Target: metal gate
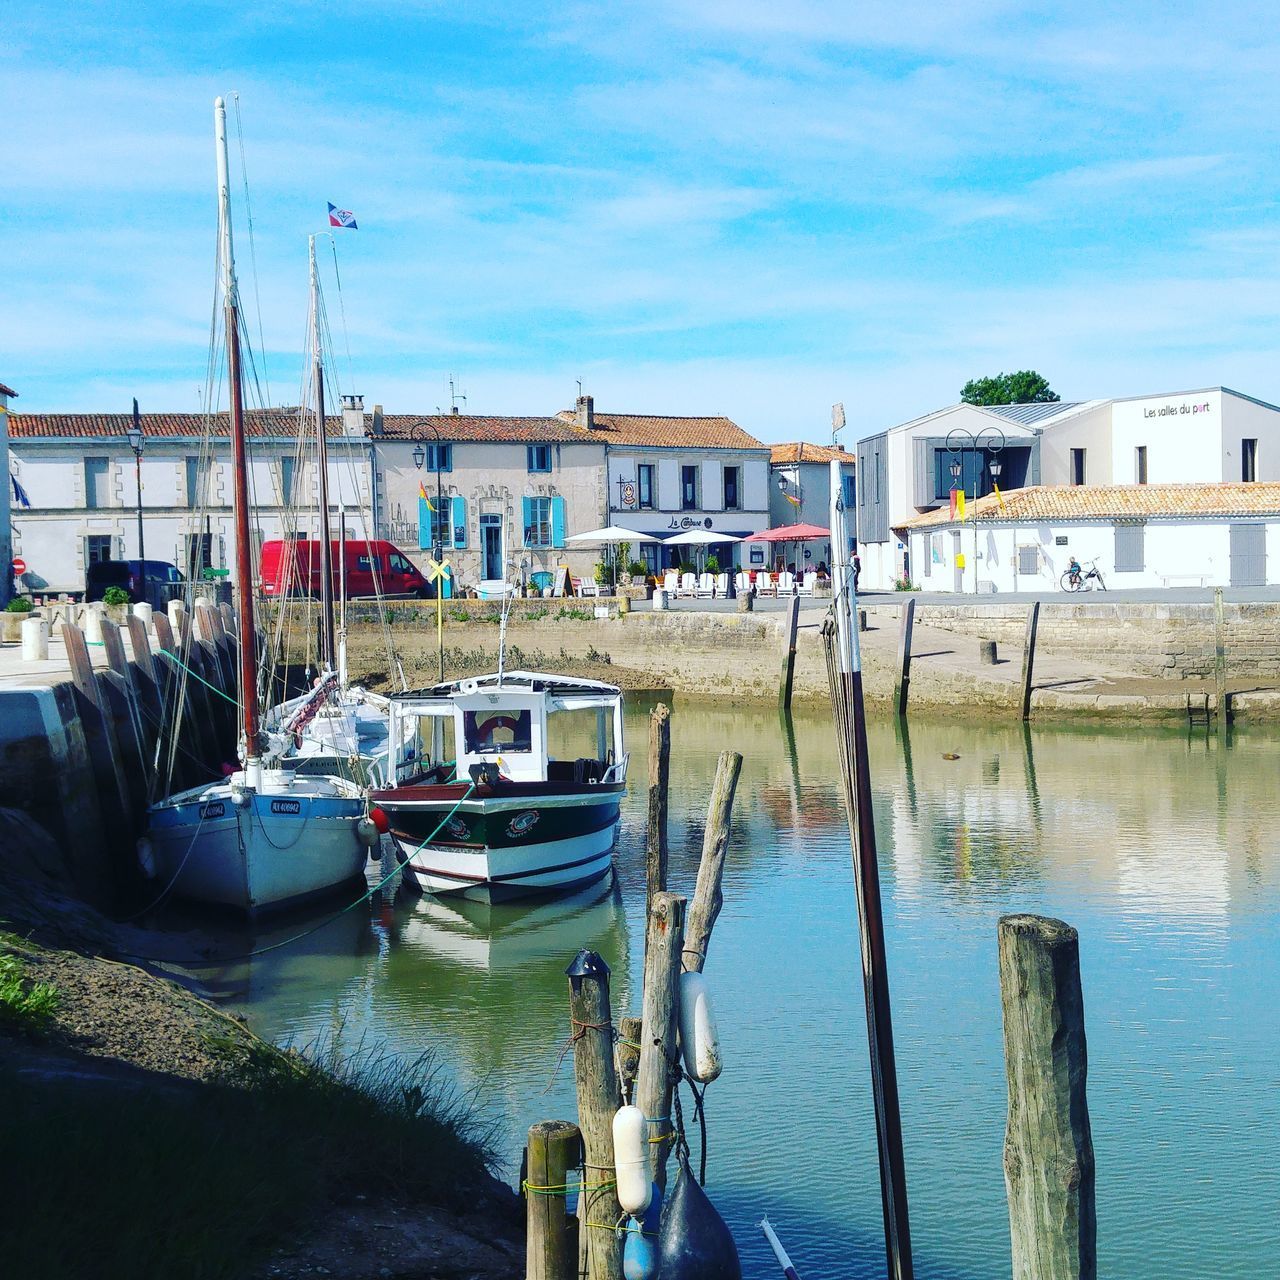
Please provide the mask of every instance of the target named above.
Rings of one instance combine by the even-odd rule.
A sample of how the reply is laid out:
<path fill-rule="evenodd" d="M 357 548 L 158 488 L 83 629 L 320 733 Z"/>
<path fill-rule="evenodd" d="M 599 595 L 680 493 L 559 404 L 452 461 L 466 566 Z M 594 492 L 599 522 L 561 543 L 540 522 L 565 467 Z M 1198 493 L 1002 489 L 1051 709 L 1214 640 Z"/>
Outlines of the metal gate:
<path fill-rule="evenodd" d="M 1261 524 L 1238 524 L 1229 526 L 1230 540 L 1230 586 L 1258 586 L 1266 584 L 1266 526 Z"/>

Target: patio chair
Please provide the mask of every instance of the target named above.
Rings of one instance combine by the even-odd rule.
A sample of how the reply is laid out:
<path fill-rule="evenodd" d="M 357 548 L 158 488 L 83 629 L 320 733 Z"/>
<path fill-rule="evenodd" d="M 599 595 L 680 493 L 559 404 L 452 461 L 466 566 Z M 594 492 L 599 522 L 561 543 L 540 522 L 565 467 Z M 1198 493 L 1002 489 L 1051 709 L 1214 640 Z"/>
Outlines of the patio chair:
<path fill-rule="evenodd" d="M 795 594 L 796 586 L 795 576 L 790 570 L 783 570 L 778 574 L 777 583 L 777 592 L 778 596 Z"/>
<path fill-rule="evenodd" d="M 796 592 L 797 596 L 806 596 L 811 597 L 815 594 L 815 590 L 818 576 L 816 571 L 806 571 L 796 586 Z"/>
<path fill-rule="evenodd" d="M 676 594 L 678 598 L 691 598 L 695 596 L 696 592 L 696 582 L 695 575 L 689 571 L 681 575 Z"/>
<path fill-rule="evenodd" d="M 675 570 L 669 570 L 664 574 L 663 581 L 663 589 L 667 591 L 670 595 L 677 595 L 679 584 L 679 573 Z"/>
<path fill-rule="evenodd" d="M 717 597 L 724 598 L 728 596 L 729 592 L 729 573 L 723 572 L 715 576 L 715 593 Z"/>
<path fill-rule="evenodd" d="M 739 570 L 735 576 L 735 588 L 740 595 L 750 595 L 753 590 L 753 584 L 751 572 L 744 570 Z"/>
<path fill-rule="evenodd" d="M 592 580 L 581 578 L 576 580 L 575 585 L 576 593 L 579 598 L 597 597 L 600 593 L 600 586 Z"/>
<path fill-rule="evenodd" d="M 756 572 L 755 589 L 757 596 L 778 596 L 777 585 L 771 573 L 765 569 Z"/>
<path fill-rule="evenodd" d="M 713 598 L 715 591 L 715 585 L 713 576 L 709 573 L 705 572 L 698 577 L 696 589 L 696 598 Z"/>

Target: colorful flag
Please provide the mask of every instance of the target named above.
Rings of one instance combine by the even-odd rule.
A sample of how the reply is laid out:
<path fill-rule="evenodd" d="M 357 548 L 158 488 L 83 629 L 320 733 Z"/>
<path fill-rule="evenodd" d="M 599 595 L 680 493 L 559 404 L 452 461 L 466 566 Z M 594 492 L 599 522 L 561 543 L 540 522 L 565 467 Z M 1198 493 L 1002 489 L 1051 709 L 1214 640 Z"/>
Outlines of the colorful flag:
<path fill-rule="evenodd" d="M 963 489 L 959 489 L 955 491 L 955 518 L 962 522 L 965 518 L 965 493 Z"/>
<path fill-rule="evenodd" d="M 950 517 L 953 521 L 956 517 L 957 507 L 957 490 L 953 488 L 949 493 L 950 507 Z"/>
<path fill-rule="evenodd" d="M 797 507 L 801 506 L 802 500 L 800 497 L 793 495 L 789 493 L 783 492 L 782 495 L 788 502 Z"/>
<path fill-rule="evenodd" d="M 419 488 L 419 497 L 421 501 L 425 502 L 428 511 L 434 514 L 435 508 L 428 495 L 424 484 L 420 481 Z"/>
<path fill-rule="evenodd" d="M 12 485 L 13 495 L 13 499 L 20 506 L 24 508 L 30 508 L 32 505 L 28 494 L 15 475 L 11 473 L 10 477 Z"/>
<path fill-rule="evenodd" d="M 1005 504 L 1003 496 L 997 484 L 993 483 L 993 490 L 997 499 L 999 507 L 1003 510 L 1005 508 Z"/>
<path fill-rule="evenodd" d="M 354 230 L 358 229 L 354 213 L 350 211 L 339 209 L 331 203 L 327 203 L 329 226 Z"/>

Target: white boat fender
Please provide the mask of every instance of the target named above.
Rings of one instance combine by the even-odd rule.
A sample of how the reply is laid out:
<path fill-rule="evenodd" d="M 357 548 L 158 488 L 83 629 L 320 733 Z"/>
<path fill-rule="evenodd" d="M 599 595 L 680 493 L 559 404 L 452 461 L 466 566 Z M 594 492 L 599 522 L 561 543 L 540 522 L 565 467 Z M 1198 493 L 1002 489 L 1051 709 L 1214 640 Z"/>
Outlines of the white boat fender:
<path fill-rule="evenodd" d="M 479 683 L 473 678 L 466 678 L 459 681 L 458 689 L 461 694 L 470 695 L 476 693 L 479 688 Z"/>
<path fill-rule="evenodd" d="M 230 790 L 230 798 L 233 805 L 239 808 L 245 808 L 251 804 L 251 792 L 246 788 L 242 787 L 232 786 Z"/>
<path fill-rule="evenodd" d="M 363 816 L 355 822 L 355 830 L 358 841 L 370 849 L 380 841 L 380 833 L 375 823 L 370 816 Z"/>
<path fill-rule="evenodd" d="M 642 1214 L 650 1203 L 652 1191 L 646 1121 L 642 1110 L 632 1104 L 620 1108 L 614 1115 L 612 1123 L 618 1203 L 628 1214 Z"/>
<path fill-rule="evenodd" d="M 155 878 L 157 871 L 154 851 L 151 841 L 143 835 L 136 843 L 136 853 L 139 866 L 143 874 L 149 879 Z"/>
<path fill-rule="evenodd" d="M 697 972 L 686 972 L 680 978 L 679 1032 L 685 1072 L 692 1079 L 703 1084 L 713 1081 L 721 1074 L 723 1067 L 714 1012 L 711 1004 L 708 985 L 704 975 Z"/>

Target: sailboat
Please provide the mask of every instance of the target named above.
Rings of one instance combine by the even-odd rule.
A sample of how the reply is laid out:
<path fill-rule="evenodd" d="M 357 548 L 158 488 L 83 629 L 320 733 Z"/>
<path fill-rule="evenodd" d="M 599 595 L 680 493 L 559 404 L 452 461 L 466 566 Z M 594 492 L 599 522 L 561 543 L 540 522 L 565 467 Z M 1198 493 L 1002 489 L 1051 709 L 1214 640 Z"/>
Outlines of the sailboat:
<path fill-rule="evenodd" d="M 292 708 L 276 732 L 265 732 L 257 697 L 258 640 L 254 609 L 247 451 L 244 417 L 237 286 L 232 245 L 225 107 L 220 97 L 214 102 L 219 210 L 219 273 L 224 309 L 233 468 L 235 551 L 239 599 L 238 645 L 241 716 L 240 767 L 224 780 L 183 791 L 151 806 L 147 834 L 138 849 L 142 866 L 177 895 L 255 913 L 303 901 L 359 878 L 378 832 L 368 817 L 365 791 L 358 783 L 338 775 L 302 773 L 287 757 L 299 720 L 313 719 L 330 695 L 337 677 L 330 674 Z"/>

